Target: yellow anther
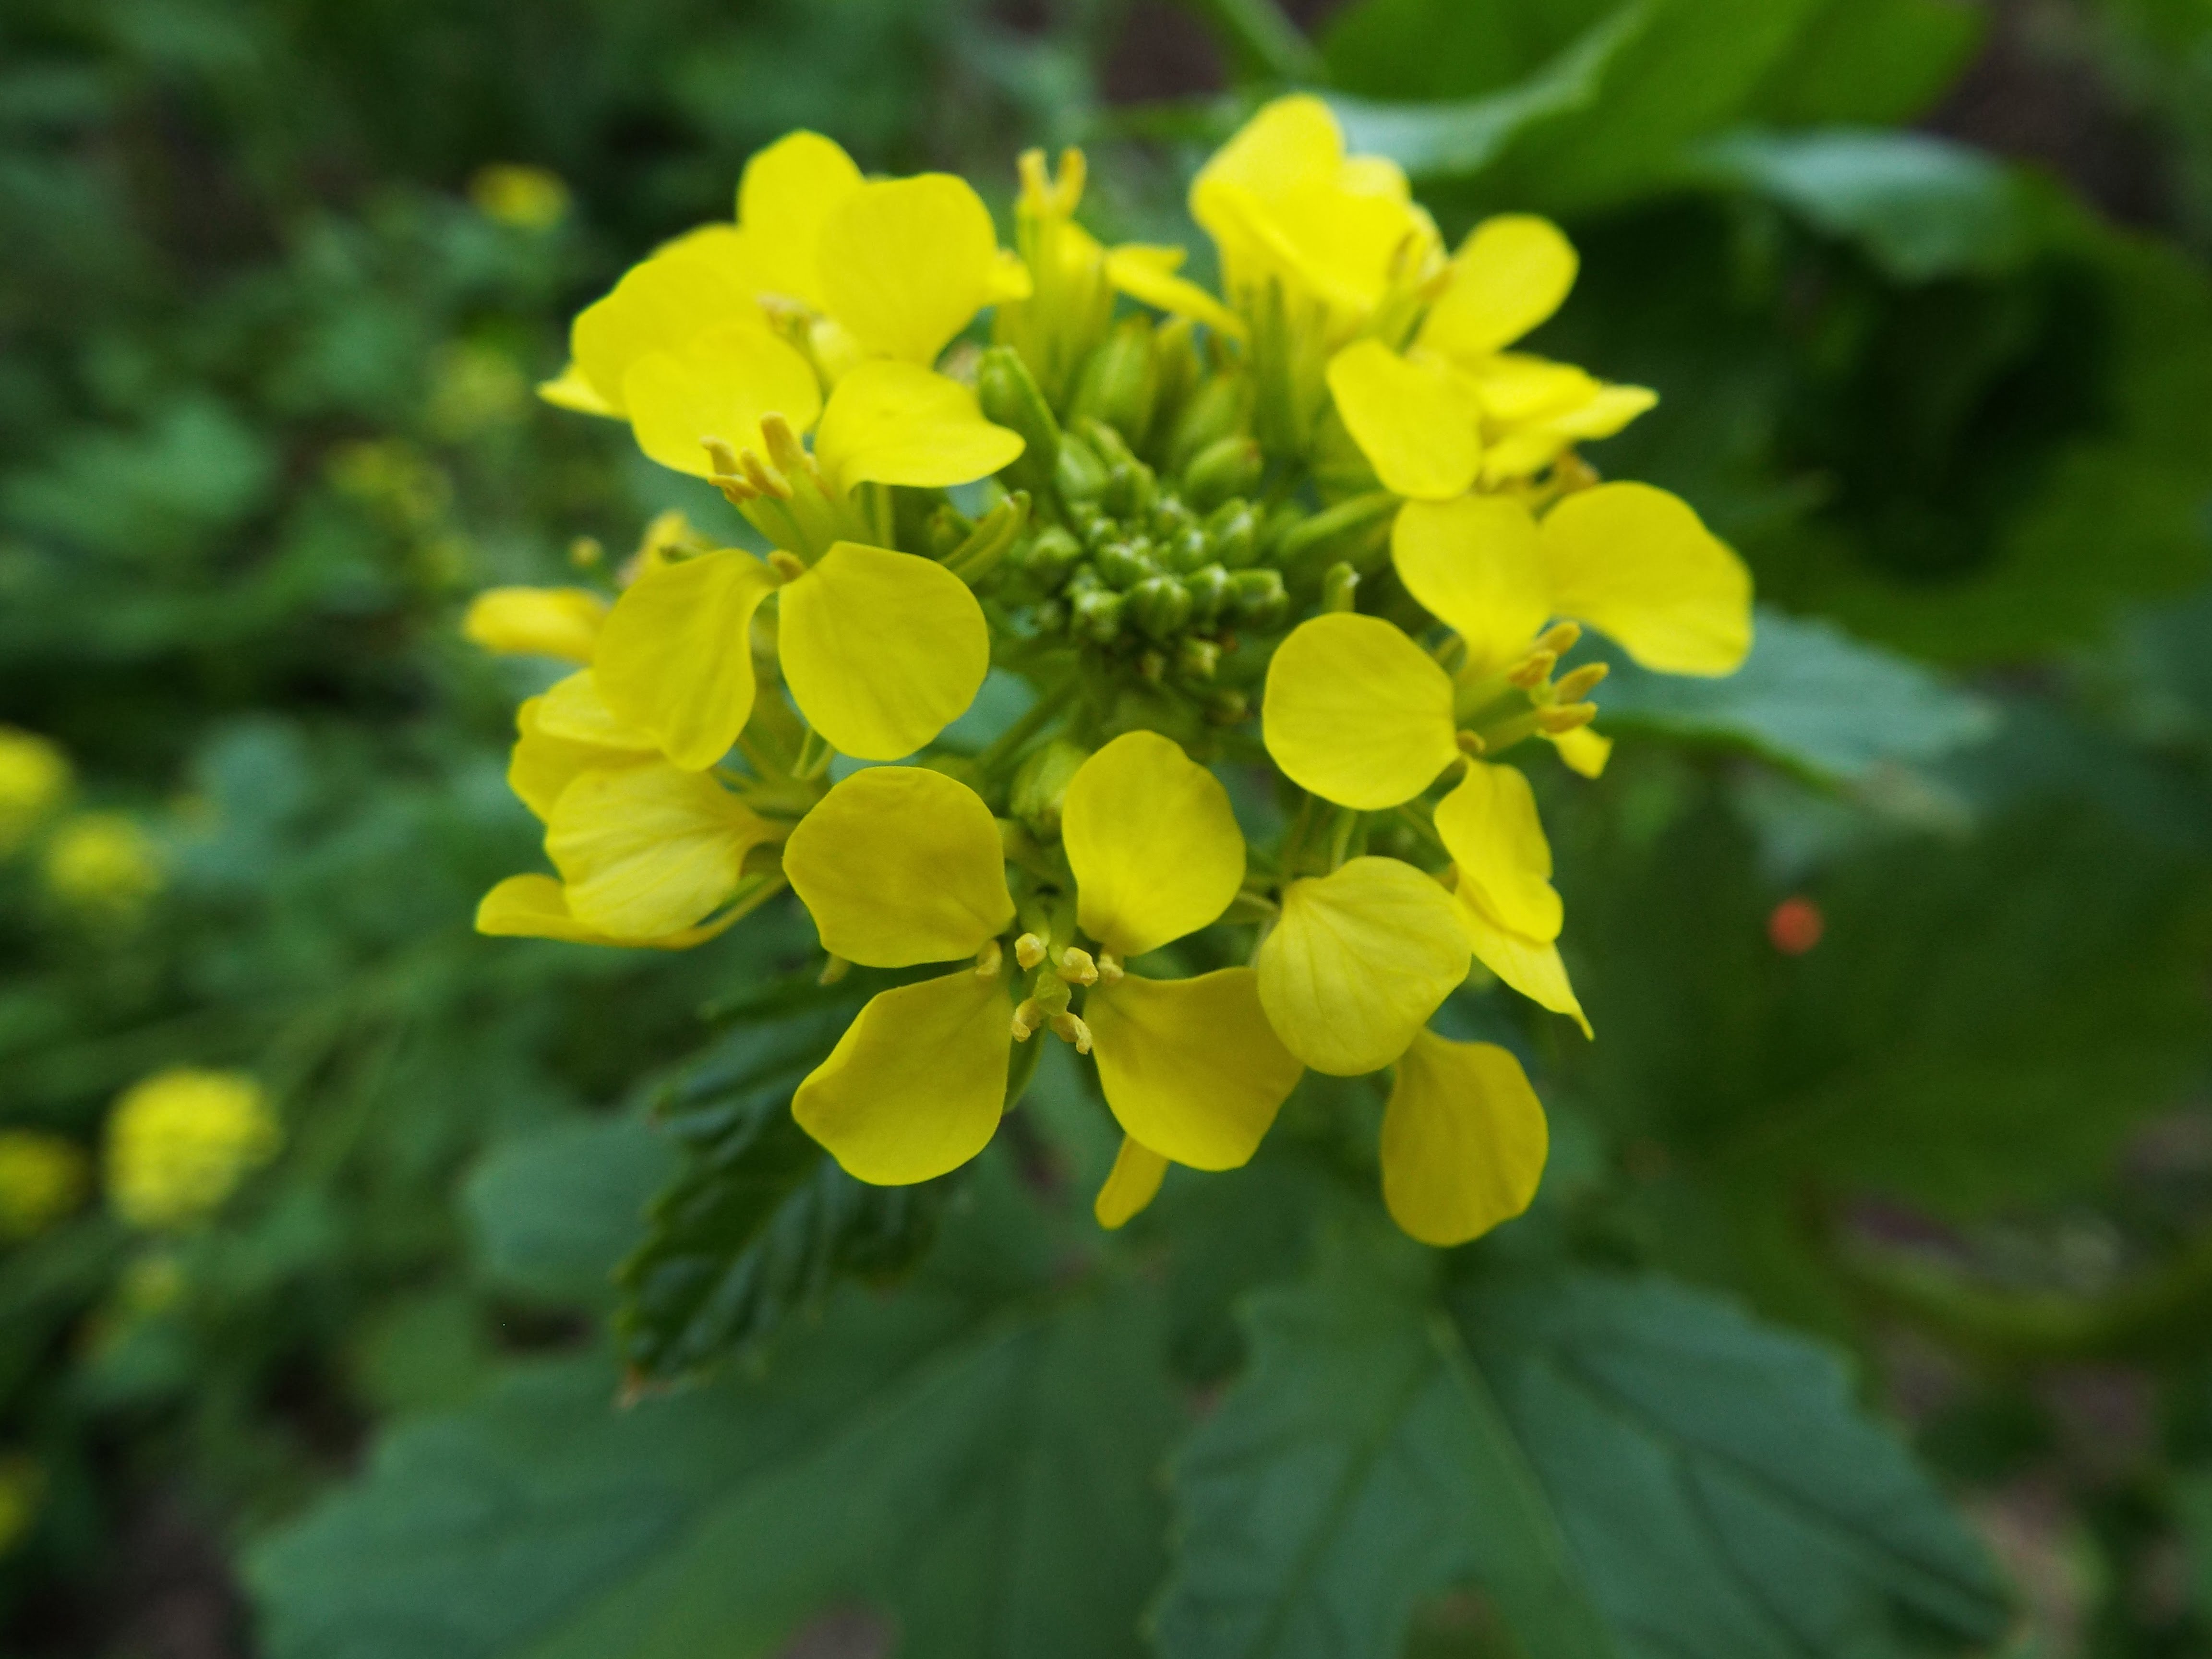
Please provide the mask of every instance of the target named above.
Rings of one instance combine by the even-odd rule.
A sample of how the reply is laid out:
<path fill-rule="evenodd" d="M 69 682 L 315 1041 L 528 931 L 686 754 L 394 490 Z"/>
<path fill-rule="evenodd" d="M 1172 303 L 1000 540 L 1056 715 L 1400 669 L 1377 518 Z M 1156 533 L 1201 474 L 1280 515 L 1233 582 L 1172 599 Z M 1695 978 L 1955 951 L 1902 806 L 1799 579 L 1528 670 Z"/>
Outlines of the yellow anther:
<path fill-rule="evenodd" d="M 1016 1042 L 1026 1042 L 1045 1021 L 1045 1015 L 1033 999 L 1026 999 L 1015 1008 L 1012 1019 L 1012 1034 Z"/>
<path fill-rule="evenodd" d="M 1052 1017 L 1051 1025 L 1054 1034 L 1073 1044 L 1079 1054 L 1090 1054 L 1092 1048 L 1092 1036 L 1087 1024 L 1072 1012 L 1064 1012 Z"/>
<path fill-rule="evenodd" d="M 1610 665 L 1604 662 L 1595 662 L 1580 666 L 1558 681 L 1554 688 L 1556 701 L 1564 705 L 1582 702 L 1610 672 Z"/>
<path fill-rule="evenodd" d="M 838 983 L 848 975 L 852 965 L 850 962 L 833 955 L 829 957 L 817 979 L 817 984 L 826 987 Z"/>
<path fill-rule="evenodd" d="M 1508 682 L 1520 689 L 1532 690 L 1542 684 L 1547 678 L 1559 660 L 1557 653 L 1548 649 L 1538 648 L 1513 665 L 1507 674 Z"/>
<path fill-rule="evenodd" d="M 757 494 L 781 500 L 790 500 L 795 493 L 788 479 L 753 450 L 749 448 L 740 453 L 739 460 L 745 480 Z"/>
<path fill-rule="evenodd" d="M 1097 982 L 1100 975 L 1099 969 L 1090 953 L 1078 947 L 1070 946 L 1061 952 L 1060 959 L 1060 975 L 1070 983 L 1086 987 Z"/>
<path fill-rule="evenodd" d="M 1048 951 L 1046 941 L 1035 933 L 1024 933 L 1014 941 L 1015 959 L 1024 971 L 1031 970 L 1045 959 Z"/>
<path fill-rule="evenodd" d="M 804 562 L 793 553 L 783 550 L 774 550 L 767 556 L 767 562 L 781 582 L 787 583 L 805 574 L 807 568 Z"/>
<path fill-rule="evenodd" d="M 1583 702 L 1572 704 L 1549 708 L 1538 711 L 1536 719 L 1540 730 L 1555 736 L 1589 724 L 1597 717 L 1598 708 L 1594 702 Z"/>
<path fill-rule="evenodd" d="M 1488 745 L 1481 735 L 1474 731 L 1463 729 L 1456 732 L 1455 740 L 1456 745 L 1462 753 L 1471 756 L 1479 756 L 1487 751 Z"/>
<path fill-rule="evenodd" d="M 703 436 L 699 440 L 709 456 L 712 483 L 735 505 L 742 507 L 756 498 L 758 492 L 744 476 L 737 452 L 724 440 L 712 436 Z"/>
<path fill-rule="evenodd" d="M 1561 621 L 1547 630 L 1535 642 L 1536 648 L 1549 650 L 1555 658 L 1563 655 L 1581 640 L 1583 630 L 1579 624 L 1571 621 Z"/>
<path fill-rule="evenodd" d="M 975 972 L 981 978 L 995 978 L 1000 973 L 1003 964 L 1003 951 L 999 940 L 992 939 L 985 943 L 976 952 Z"/>
<path fill-rule="evenodd" d="M 1117 957 L 1103 950 L 1096 956 L 1095 963 L 1099 980 L 1103 982 L 1110 985 L 1121 980 L 1124 975 L 1123 966 Z"/>

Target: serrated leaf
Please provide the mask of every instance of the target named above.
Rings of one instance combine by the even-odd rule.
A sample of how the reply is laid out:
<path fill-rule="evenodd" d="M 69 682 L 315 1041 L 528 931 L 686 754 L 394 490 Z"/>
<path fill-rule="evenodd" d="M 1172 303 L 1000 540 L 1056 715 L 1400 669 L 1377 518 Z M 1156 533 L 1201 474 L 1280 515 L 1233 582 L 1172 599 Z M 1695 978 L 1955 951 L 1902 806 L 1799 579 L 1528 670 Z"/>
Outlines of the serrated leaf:
<path fill-rule="evenodd" d="M 736 1016 L 734 1029 L 657 1091 L 656 1113 L 684 1151 L 682 1170 L 651 1204 L 645 1238 L 618 1269 L 624 1296 L 616 1328 L 625 1358 L 644 1379 L 671 1380 L 732 1357 L 764 1340 L 795 1313 L 816 1307 L 841 1277 L 894 1273 L 927 1249 L 943 1195 L 957 1177 L 903 1188 L 868 1186 L 847 1175 L 790 1116 L 794 1088 L 828 1054 L 878 980 L 859 974 L 830 988 L 794 980 Z"/>
<path fill-rule="evenodd" d="M 1656 674 L 1638 668 L 1617 652 L 1605 652 L 1613 669 L 1597 693 L 1604 729 L 1652 731 L 1677 738 L 1743 747 L 1809 777 L 1829 781 L 1857 781 L 1881 766 L 1925 763 L 1989 736 L 1998 720 L 1995 705 L 1943 683 L 1935 673 L 1886 649 L 1854 640 L 1834 625 L 1761 607 L 1757 616 L 1753 651 L 1736 674 L 1716 679 Z"/>
<path fill-rule="evenodd" d="M 1920 283 L 1939 276 L 1988 275 L 2011 269 L 2028 252 L 2032 222 L 2027 205 L 2003 164 L 1980 152 L 1932 135 L 1847 127 L 1803 132 L 1733 132 L 1698 145 L 1691 164 L 1717 181 L 1777 201 L 1826 234 L 1856 243 L 1899 283 Z"/>
<path fill-rule="evenodd" d="M 1339 1267 L 1318 1280 L 1255 1295 L 1247 1305 L 1252 1367 L 1178 1455 L 1173 1475 L 1180 1518 L 1176 1565 L 1153 1623 L 1164 1659 L 1343 1659 L 1399 1653 L 1419 1603 L 1472 1577 L 1492 1594 L 1531 1659 L 1600 1659 L 1613 1651 L 1566 1556 L 1558 1525 L 1453 1328 L 1428 1299 L 1422 1283 Z"/>
<path fill-rule="evenodd" d="M 1727 1304 L 1660 1280 L 1573 1273 L 1473 1282 L 1455 1300 L 1460 1327 L 1562 1523 L 1574 1555 L 1630 1659 L 1881 1659 L 1986 1644 L 2003 1634 L 2010 1618 L 2006 1592 L 1985 1554 L 1891 1432 L 1857 1412 L 1844 1369 L 1829 1352 L 1757 1325 Z"/>
<path fill-rule="evenodd" d="M 906 1659 L 1137 1659 L 1139 1607 L 1160 1572 L 1164 1506 L 1151 1477 L 1180 1415 L 1162 1380 L 1158 1298 L 1141 1285 L 1100 1282 L 1049 1291 L 1036 1238 L 975 1223 L 968 1246 L 999 1276 L 981 1290 L 943 1274 L 888 1303 L 848 1292 L 817 1328 L 782 1346 L 767 1373 L 615 1409 L 616 1370 L 600 1358 L 526 1367 L 467 1410 L 401 1426 L 380 1444 L 368 1474 L 251 1552 L 247 1568 L 272 1659 L 744 1659 L 775 1652 L 793 1629 L 825 1608 L 857 1601 L 883 1610 L 898 1627 Z"/>
<path fill-rule="evenodd" d="M 674 1152 L 667 1135 L 634 1118 L 614 1117 L 562 1123 L 495 1146 L 471 1175 L 462 1196 L 474 1226 L 480 1266 L 494 1284 L 548 1301 L 601 1304 L 611 1297 L 615 1267 L 635 1244 L 647 1204 L 674 1170 Z"/>

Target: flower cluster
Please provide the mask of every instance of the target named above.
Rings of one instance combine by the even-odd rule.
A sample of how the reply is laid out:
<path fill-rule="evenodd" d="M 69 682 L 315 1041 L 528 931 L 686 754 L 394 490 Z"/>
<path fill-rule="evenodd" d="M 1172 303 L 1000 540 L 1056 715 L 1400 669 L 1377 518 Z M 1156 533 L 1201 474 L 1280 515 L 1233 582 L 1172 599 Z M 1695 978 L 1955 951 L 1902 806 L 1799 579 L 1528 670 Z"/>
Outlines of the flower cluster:
<path fill-rule="evenodd" d="M 704 227 L 659 250 L 575 319 L 570 368 L 543 392 L 562 405 L 625 421 L 647 456 L 717 484 L 758 533 L 764 553 L 710 544 L 673 514 L 657 521 L 611 589 L 496 589 L 478 597 L 465 628 L 487 647 L 567 659 L 576 670 L 521 706 L 510 775 L 559 874 L 512 877 L 483 901 L 483 932 L 678 949 L 710 937 L 787 886 L 811 913 L 831 964 L 927 971 L 874 996 L 793 1099 L 796 1117 L 857 1177 L 882 1184 L 930 1179 L 976 1155 L 1022 1093 L 1046 1033 L 1089 1056 L 1125 1140 L 1096 1211 L 1117 1226 L 1149 1202 L 1169 1164 L 1226 1170 L 1249 1159 L 1303 1072 L 1391 1074 L 1381 1152 L 1385 1202 L 1407 1232 L 1439 1245 L 1468 1240 L 1528 1205 L 1547 1156 L 1544 1115 L 1511 1053 L 1431 1033 L 1428 1021 L 1475 965 L 1589 1031 L 1558 950 L 1564 911 L 1529 783 L 1503 754 L 1532 738 L 1595 776 L 1609 749 L 1592 726 L 1603 663 L 1559 671 L 1585 626 L 1654 671 L 1726 674 L 1750 647 L 1747 574 L 1683 501 L 1644 484 L 1601 482 L 1575 446 L 1619 431 L 1655 398 L 1511 348 L 1563 302 L 1577 271 L 1572 247 L 1544 220 L 1493 217 L 1450 252 L 1394 165 L 1350 155 L 1325 104 L 1296 96 L 1267 106 L 1197 175 L 1189 204 L 1219 253 L 1218 295 L 1181 276 L 1181 249 L 1102 244 L 1079 223 L 1083 158 L 1023 157 L 1012 251 L 969 185 L 946 175 L 869 179 L 827 138 L 798 132 L 751 159 L 733 222 Z M 1026 683 L 1029 709 L 977 754 L 940 743 L 994 671 Z"/>
<path fill-rule="evenodd" d="M 106 1127 L 106 1182 L 110 1203 L 122 1220 L 154 1231 L 183 1227 L 206 1218 L 224 1203 L 247 1174 L 276 1155 L 282 1131 L 258 1083 L 238 1073 L 176 1068 L 145 1079 L 122 1095 L 112 1112 Z"/>

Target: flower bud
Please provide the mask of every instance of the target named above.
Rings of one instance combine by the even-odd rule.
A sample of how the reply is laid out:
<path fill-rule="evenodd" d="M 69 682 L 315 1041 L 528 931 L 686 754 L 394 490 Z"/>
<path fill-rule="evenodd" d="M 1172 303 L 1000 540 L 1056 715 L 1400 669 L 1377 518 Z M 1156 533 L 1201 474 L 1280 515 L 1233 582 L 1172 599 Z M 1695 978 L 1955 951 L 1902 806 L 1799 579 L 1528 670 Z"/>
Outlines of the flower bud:
<path fill-rule="evenodd" d="M 1141 443 L 1149 430 L 1158 392 L 1159 374 L 1154 355 L 1152 325 L 1146 317 L 1133 313 L 1119 322 L 1085 365 L 1071 407 L 1072 416 L 1091 417 L 1111 426 L 1133 445 Z"/>
<path fill-rule="evenodd" d="M 1233 726 L 1243 721 L 1249 711 L 1249 700 L 1245 691 L 1231 687 L 1218 687 L 1209 690 L 1203 700 L 1204 717 L 1210 725 Z"/>
<path fill-rule="evenodd" d="M 1242 373 L 1223 372 L 1200 382 L 1174 420 L 1166 449 L 1166 462 L 1170 470 L 1180 473 L 1205 449 L 1224 438 L 1243 432 L 1249 427 L 1251 400 L 1250 381 Z"/>
<path fill-rule="evenodd" d="M 1194 392 L 1204 368 L 1195 345 L 1195 324 L 1188 318 L 1170 318 L 1161 322 L 1154 331 L 1153 349 L 1158 374 L 1158 388 L 1152 423 L 1156 430 L 1176 416 Z"/>
<path fill-rule="evenodd" d="M 1178 495 L 1163 493 L 1150 514 L 1149 530 L 1156 539 L 1166 542 L 1188 530 L 1200 527 L 1200 515 Z"/>
<path fill-rule="evenodd" d="M 1056 739 L 1033 751 L 1024 759 L 1011 786 L 1008 811 L 1041 836 L 1052 837 L 1060 834 L 1061 811 L 1068 785 L 1090 753 L 1086 749 L 1064 739 Z M 1024 968 L 1034 967 L 1040 957 L 1023 962 Z"/>
<path fill-rule="evenodd" d="M 1180 675 L 1188 679 L 1210 681 L 1217 671 L 1221 647 L 1218 642 L 1194 635 L 1186 635 L 1179 641 L 1176 647 L 1176 665 Z"/>
<path fill-rule="evenodd" d="M 1121 635 L 1125 604 L 1124 595 L 1103 587 L 1076 593 L 1072 601 L 1072 620 L 1073 630 L 1079 637 L 1097 644 L 1110 644 Z"/>
<path fill-rule="evenodd" d="M 1208 563 L 1182 577 L 1182 583 L 1193 599 L 1192 621 L 1195 626 L 1209 626 L 1220 617 L 1224 607 L 1231 602 L 1233 591 L 1231 574 L 1218 563 Z"/>
<path fill-rule="evenodd" d="M 1218 440 L 1200 452 L 1182 471 L 1182 493 L 1200 511 L 1209 511 L 1231 498 L 1247 494 L 1257 485 L 1264 467 L 1264 459 L 1258 443 L 1248 435 L 1235 434 Z"/>
<path fill-rule="evenodd" d="M 1214 558 L 1231 570 L 1252 564 L 1259 554 L 1261 518 L 1257 509 L 1242 500 L 1231 500 L 1215 510 L 1207 520 L 1206 527 Z"/>
<path fill-rule="evenodd" d="M 1049 592 L 1058 590 L 1083 556 L 1085 549 L 1067 530 L 1056 526 L 1047 526 L 1016 551 L 1013 558 L 1014 568 L 1041 591 Z"/>
<path fill-rule="evenodd" d="M 1230 576 L 1232 591 L 1231 614 L 1238 623 L 1261 633 L 1270 631 L 1287 618 L 1291 605 L 1279 572 L 1268 567 L 1236 571 Z"/>
<path fill-rule="evenodd" d="M 998 345 L 985 349 L 977 359 L 976 391 L 980 405 L 987 419 L 1021 434 L 1027 447 L 1018 465 L 1033 465 L 1042 476 L 1048 475 L 1056 462 L 1061 437 L 1059 423 L 1019 354 L 1011 347 Z"/>
<path fill-rule="evenodd" d="M 1157 481 L 1152 469 L 1135 459 L 1115 462 L 1109 467 L 1107 485 L 1102 501 L 1108 510 L 1125 519 L 1141 518 L 1149 514 L 1157 498 Z"/>
<path fill-rule="evenodd" d="M 1150 542 L 1140 539 L 1111 541 L 1098 550 L 1095 559 L 1101 579 L 1109 586 L 1125 592 L 1146 579 L 1161 574 L 1159 565 L 1152 559 Z"/>
<path fill-rule="evenodd" d="M 1053 477 L 1060 498 L 1067 503 L 1094 503 L 1104 494 L 1108 480 L 1106 465 L 1090 446 L 1072 434 L 1062 434 Z"/>
<path fill-rule="evenodd" d="M 1202 528 L 1194 526 L 1177 534 L 1163 544 L 1161 556 L 1169 568 L 1179 574 L 1194 571 L 1214 561 L 1212 540 Z"/>
<path fill-rule="evenodd" d="M 1163 642 L 1177 634 L 1189 620 L 1193 608 L 1192 595 L 1177 579 L 1160 574 L 1139 582 L 1127 594 L 1129 616 L 1146 635 Z"/>

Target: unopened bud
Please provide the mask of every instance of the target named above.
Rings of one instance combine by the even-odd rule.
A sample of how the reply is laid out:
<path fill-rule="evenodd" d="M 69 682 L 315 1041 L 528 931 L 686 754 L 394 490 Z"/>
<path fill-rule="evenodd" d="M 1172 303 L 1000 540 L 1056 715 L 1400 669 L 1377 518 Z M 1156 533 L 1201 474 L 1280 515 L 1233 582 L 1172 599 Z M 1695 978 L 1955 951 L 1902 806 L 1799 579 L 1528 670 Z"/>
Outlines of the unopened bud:
<path fill-rule="evenodd" d="M 986 349 L 977 360 L 975 385 L 979 403 L 986 419 L 1015 432 L 1024 440 L 1024 453 L 1006 471 L 1016 483 L 1036 492 L 1054 480 L 1062 434 L 1050 407 L 1019 354 L 1012 347 L 1000 345 Z"/>
<path fill-rule="evenodd" d="M 1580 702 L 1610 674 L 1610 664 L 1601 661 L 1583 665 L 1559 679 L 1554 686 L 1555 699 L 1563 705 Z"/>
<path fill-rule="evenodd" d="M 1104 493 L 1108 480 L 1107 467 L 1090 446 L 1068 434 L 1061 438 L 1054 473 L 1054 484 L 1062 500 L 1070 502 L 1096 502 Z"/>
<path fill-rule="evenodd" d="M 1059 965 L 1060 975 L 1070 984 L 1087 987 L 1097 982 L 1100 975 L 1097 964 L 1090 953 L 1078 947 L 1069 946 L 1061 952 Z"/>
<path fill-rule="evenodd" d="M 1083 368 L 1071 406 L 1073 416 L 1091 417 L 1111 426 L 1133 443 L 1141 443 L 1150 428 L 1159 388 L 1159 369 L 1154 356 L 1153 325 L 1147 316 L 1133 313 L 1122 319 L 1093 352 Z"/>
<path fill-rule="evenodd" d="M 1229 569 L 1237 570 L 1250 565 L 1258 556 L 1261 521 L 1260 514 L 1248 502 L 1234 499 L 1214 511 L 1206 525 L 1215 559 Z"/>
<path fill-rule="evenodd" d="M 1235 726 L 1246 719 L 1249 712 L 1249 700 L 1246 692 L 1235 687 L 1211 688 L 1203 699 L 1203 716 L 1209 724 L 1224 726 Z"/>
<path fill-rule="evenodd" d="M 1126 592 L 1147 579 L 1161 574 L 1159 567 L 1152 556 L 1152 549 L 1149 540 L 1110 541 L 1097 551 L 1096 561 L 1099 574 L 1109 586 Z"/>
<path fill-rule="evenodd" d="M 1111 644 L 1121 633 L 1125 605 L 1124 595 L 1101 587 L 1076 594 L 1072 603 L 1072 622 L 1078 636 L 1099 645 Z"/>
<path fill-rule="evenodd" d="M 1156 430 L 1161 422 L 1170 420 L 1183 407 L 1199 381 L 1203 368 L 1195 343 L 1196 325 L 1191 319 L 1177 317 L 1163 319 L 1154 332 L 1153 350 L 1157 370 L 1157 390 L 1152 423 Z"/>
<path fill-rule="evenodd" d="M 1259 633 L 1270 632 L 1288 617 L 1291 604 L 1279 572 L 1269 567 L 1234 571 L 1231 575 L 1231 613 L 1237 621 Z"/>
<path fill-rule="evenodd" d="M 1201 512 L 1209 511 L 1234 497 L 1248 495 L 1258 484 L 1265 465 L 1260 445 L 1249 435 L 1233 434 L 1216 441 L 1200 452 L 1182 471 L 1182 492 L 1188 501 Z"/>
<path fill-rule="evenodd" d="M 1144 632 L 1155 640 L 1164 641 L 1177 634 L 1189 620 L 1194 607 L 1191 593 L 1176 578 L 1160 574 L 1143 580 L 1128 592 L 1129 615 Z"/>
<path fill-rule="evenodd" d="M 1014 950 L 1016 961 L 1024 971 L 1032 970 L 1045 959 L 1048 949 L 1045 940 L 1035 933 L 1024 933 L 1015 940 Z"/>
<path fill-rule="evenodd" d="M 1178 673 L 1186 678 L 1200 681 L 1210 681 L 1217 672 L 1221 648 L 1218 642 L 1194 635 L 1186 635 L 1177 642 L 1176 664 Z"/>
<path fill-rule="evenodd" d="M 1535 717 L 1538 728 L 1549 734 L 1556 736 L 1590 724 L 1596 718 L 1599 709 L 1594 702 L 1584 702 L 1568 705 L 1550 707 L 1538 711 Z"/>
<path fill-rule="evenodd" d="M 1340 561 L 1331 565 L 1323 574 L 1322 584 L 1322 609 L 1327 612 L 1349 612 L 1354 608 L 1359 577 L 1358 572 L 1349 562 Z"/>
<path fill-rule="evenodd" d="M 1248 428 L 1253 392 L 1249 379 L 1239 371 L 1224 371 L 1200 382 L 1174 420 L 1165 453 L 1170 469 L 1180 473 L 1209 446 Z"/>
<path fill-rule="evenodd" d="M 1066 530 L 1054 525 L 1042 528 L 1014 555 L 1014 567 L 1037 588 L 1047 592 L 1057 590 L 1085 554 L 1083 545 Z"/>
<path fill-rule="evenodd" d="M 1079 1054 L 1089 1054 L 1092 1048 L 1092 1035 L 1090 1028 L 1083 1019 L 1071 1012 L 1063 1012 L 1052 1017 L 1051 1026 L 1054 1034 L 1073 1045 Z"/>
<path fill-rule="evenodd" d="M 1215 562 L 1211 538 L 1201 526 L 1194 524 L 1176 532 L 1162 544 L 1164 561 L 1170 570 L 1177 574 L 1188 574 Z"/>
<path fill-rule="evenodd" d="M 1101 500 L 1107 510 L 1126 519 L 1135 519 L 1149 514 L 1157 500 L 1157 478 L 1151 467 L 1133 457 L 1109 464 L 1107 485 Z"/>
<path fill-rule="evenodd" d="M 1189 592 L 1193 602 L 1192 618 L 1194 624 L 1203 626 L 1212 624 L 1230 603 L 1234 592 L 1231 574 L 1218 563 L 1210 563 L 1182 577 L 1183 584 Z"/>

